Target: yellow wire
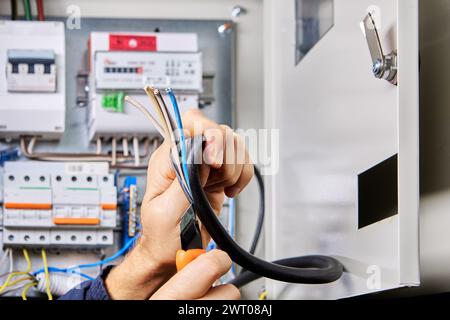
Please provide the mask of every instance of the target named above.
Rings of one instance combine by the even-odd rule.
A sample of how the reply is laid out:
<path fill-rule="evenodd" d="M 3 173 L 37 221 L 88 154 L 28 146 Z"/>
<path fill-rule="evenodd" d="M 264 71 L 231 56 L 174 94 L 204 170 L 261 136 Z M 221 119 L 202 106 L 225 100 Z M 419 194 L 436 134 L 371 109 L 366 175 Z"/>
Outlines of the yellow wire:
<path fill-rule="evenodd" d="M 37 286 L 37 282 L 32 282 L 28 284 L 23 288 L 22 293 L 22 298 L 23 300 L 27 300 L 27 293 L 31 287 L 35 286 L 36 284 Z"/>
<path fill-rule="evenodd" d="M 30 273 L 31 271 L 31 262 L 27 249 L 24 248 L 23 250 L 23 254 L 25 259 L 27 263 L 27 267 L 26 271 L 14 272 L 10 273 L 7 278 L 3 284 L 0 288 L 0 293 L 4 291 L 9 285 L 12 278 L 19 275 L 25 275 Z"/>
<path fill-rule="evenodd" d="M 30 277 L 23 277 L 25 278 L 20 278 L 14 281 L 9 283 L 7 286 L 8 287 L 12 286 L 18 283 L 28 280 L 34 280 L 34 278 Z"/>
<path fill-rule="evenodd" d="M 165 136 L 166 138 L 170 138 L 169 135 L 169 129 L 166 121 L 161 108 L 154 94 L 154 88 L 150 86 L 146 86 L 145 85 L 144 90 L 149 98 L 152 105 L 153 105 L 154 109 L 158 115 L 164 127 L 166 135 Z"/>
<path fill-rule="evenodd" d="M 258 300 L 266 300 L 268 293 L 267 291 L 264 291 L 259 295 Z"/>
<path fill-rule="evenodd" d="M 46 291 L 48 298 L 48 300 L 53 300 L 53 297 L 51 293 L 50 286 L 50 278 L 48 268 L 47 258 L 45 249 L 42 249 L 41 251 L 43 263 L 44 264 L 45 280 Z"/>

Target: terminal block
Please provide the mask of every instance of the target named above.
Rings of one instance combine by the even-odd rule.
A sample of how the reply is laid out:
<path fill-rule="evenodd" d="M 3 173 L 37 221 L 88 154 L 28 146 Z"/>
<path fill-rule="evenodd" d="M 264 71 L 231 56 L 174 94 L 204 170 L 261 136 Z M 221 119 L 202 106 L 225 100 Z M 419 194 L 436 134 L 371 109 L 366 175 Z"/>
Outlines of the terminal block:
<path fill-rule="evenodd" d="M 131 239 L 137 235 L 140 229 L 140 223 L 137 210 L 138 206 L 138 193 L 137 176 L 126 176 L 124 183 L 122 187 L 119 192 L 119 200 L 121 205 L 122 213 L 123 224 L 124 228 L 122 240 L 123 244 L 128 243 Z"/>
<path fill-rule="evenodd" d="M 3 217 L 3 242 L 5 246 L 94 247 L 101 247 L 113 245 L 113 230 L 116 226 L 117 210 L 117 192 L 114 183 L 114 176 L 108 173 L 108 164 L 79 163 L 70 165 L 58 163 L 30 162 L 6 162 L 4 174 Z M 72 170 L 77 167 L 77 171 Z"/>

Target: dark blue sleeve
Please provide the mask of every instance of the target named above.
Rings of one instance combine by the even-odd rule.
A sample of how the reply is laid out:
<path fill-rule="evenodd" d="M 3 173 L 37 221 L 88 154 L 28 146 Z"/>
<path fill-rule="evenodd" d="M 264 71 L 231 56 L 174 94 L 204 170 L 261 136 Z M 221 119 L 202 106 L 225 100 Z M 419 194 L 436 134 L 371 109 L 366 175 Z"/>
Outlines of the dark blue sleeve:
<path fill-rule="evenodd" d="M 103 270 L 102 274 L 93 280 L 87 281 L 84 282 L 69 291 L 64 295 L 59 298 L 59 300 L 110 300 L 110 297 L 105 287 L 104 281 L 106 277 L 112 268 L 112 266 L 109 266 Z"/>

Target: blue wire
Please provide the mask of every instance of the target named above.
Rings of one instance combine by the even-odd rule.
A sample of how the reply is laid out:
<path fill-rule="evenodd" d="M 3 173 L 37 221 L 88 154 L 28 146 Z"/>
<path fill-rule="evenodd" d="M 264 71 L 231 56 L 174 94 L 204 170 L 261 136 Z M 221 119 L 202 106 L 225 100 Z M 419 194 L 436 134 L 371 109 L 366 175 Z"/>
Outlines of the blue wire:
<path fill-rule="evenodd" d="M 58 272 L 72 274 L 76 274 L 81 276 L 89 280 L 93 280 L 94 278 L 86 274 L 79 272 L 75 270 L 70 271 L 70 272 L 65 268 L 49 267 L 48 266 L 48 271 L 51 272 Z M 34 276 L 40 273 L 41 273 L 45 272 L 43 268 L 33 272 L 33 274 Z"/>
<path fill-rule="evenodd" d="M 169 96 L 170 99 L 174 110 L 174 114 L 179 128 L 180 134 L 181 153 L 182 159 L 182 169 L 187 182 L 188 187 L 190 191 L 190 187 L 189 180 L 187 165 L 187 158 L 186 143 L 183 128 L 181 116 L 177 101 L 172 89 L 170 88 L 166 89 L 166 91 Z"/>
<path fill-rule="evenodd" d="M 69 268 L 67 268 L 67 271 L 72 271 L 72 270 L 88 268 L 94 267 L 106 264 L 114 260 L 115 260 L 124 254 L 134 243 L 138 237 L 139 236 L 136 236 L 131 239 L 118 251 L 113 255 L 112 256 L 100 261 L 93 263 L 80 265 Z"/>
<path fill-rule="evenodd" d="M 120 250 L 110 257 L 100 261 L 93 263 L 80 265 L 68 268 L 62 268 L 50 267 L 47 269 L 51 272 L 58 272 L 71 273 L 78 274 L 88 279 L 92 280 L 93 278 L 85 274 L 78 272 L 77 269 L 81 269 L 94 267 L 106 264 L 118 258 L 124 254 L 134 243 L 138 237 L 138 235 L 128 241 Z M 44 272 L 44 267 L 32 273 L 34 275 Z"/>
<path fill-rule="evenodd" d="M 216 242 L 215 244 L 214 240 L 211 239 L 211 240 L 208 245 L 206 249 L 206 251 L 210 251 L 216 249 L 217 247 Z"/>
<path fill-rule="evenodd" d="M 94 278 L 84 273 L 79 272 L 75 270 L 70 271 L 70 272 L 66 270 L 52 267 L 53 268 L 49 268 L 49 272 L 62 272 L 70 274 L 76 274 L 81 276 L 89 280 L 93 280 Z"/>

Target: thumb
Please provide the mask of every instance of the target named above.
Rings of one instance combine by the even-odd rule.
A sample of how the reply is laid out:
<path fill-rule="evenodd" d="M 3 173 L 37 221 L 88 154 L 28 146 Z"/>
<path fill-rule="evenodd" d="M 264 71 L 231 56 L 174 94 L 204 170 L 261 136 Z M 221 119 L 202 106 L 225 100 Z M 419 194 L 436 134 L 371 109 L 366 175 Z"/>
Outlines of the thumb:
<path fill-rule="evenodd" d="M 197 299 L 203 297 L 211 288 L 216 281 L 230 269 L 232 261 L 225 252 L 218 250 L 213 250 L 201 255 L 186 266 L 186 267 L 176 274 L 157 291 L 150 299 L 163 299 L 174 300 L 183 299 Z"/>
<path fill-rule="evenodd" d="M 146 192 L 144 197 L 144 201 L 150 201 L 155 197 L 163 193 L 172 184 L 176 177 L 176 174 L 171 160 L 170 153 L 170 144 L 165 140 L 161 146 L 156 149 L 153 153 L 149 161 L 147 172 Z"/>
<path fill-rule="evenodd" d="M 189 207 L 190 203 L 187 198 L 177 178 L 175 177 L 171 181 L 168 187 L 163 190 L 159 193 L 153 193 L 156 195 L 150 200 L 154 203 L 154 207 L 164 208 L 164 212 L 165 218 L 170 219 L 178 224 L 183 215 Z M 203 186 L 205 185 L 209 174 L 210 170 L 209 166 L 205 165 L 200 166 L 200 180 Z M 170 180 L 167 179 L 163 181 L 165 183 Z M 153 188 L 155 186 L 153 185 L 147 187 Z M 148 182 L 149 184 L 154 183 L 152 182 Z M 149 180 L 152 178 L 148 178 Z"/>

